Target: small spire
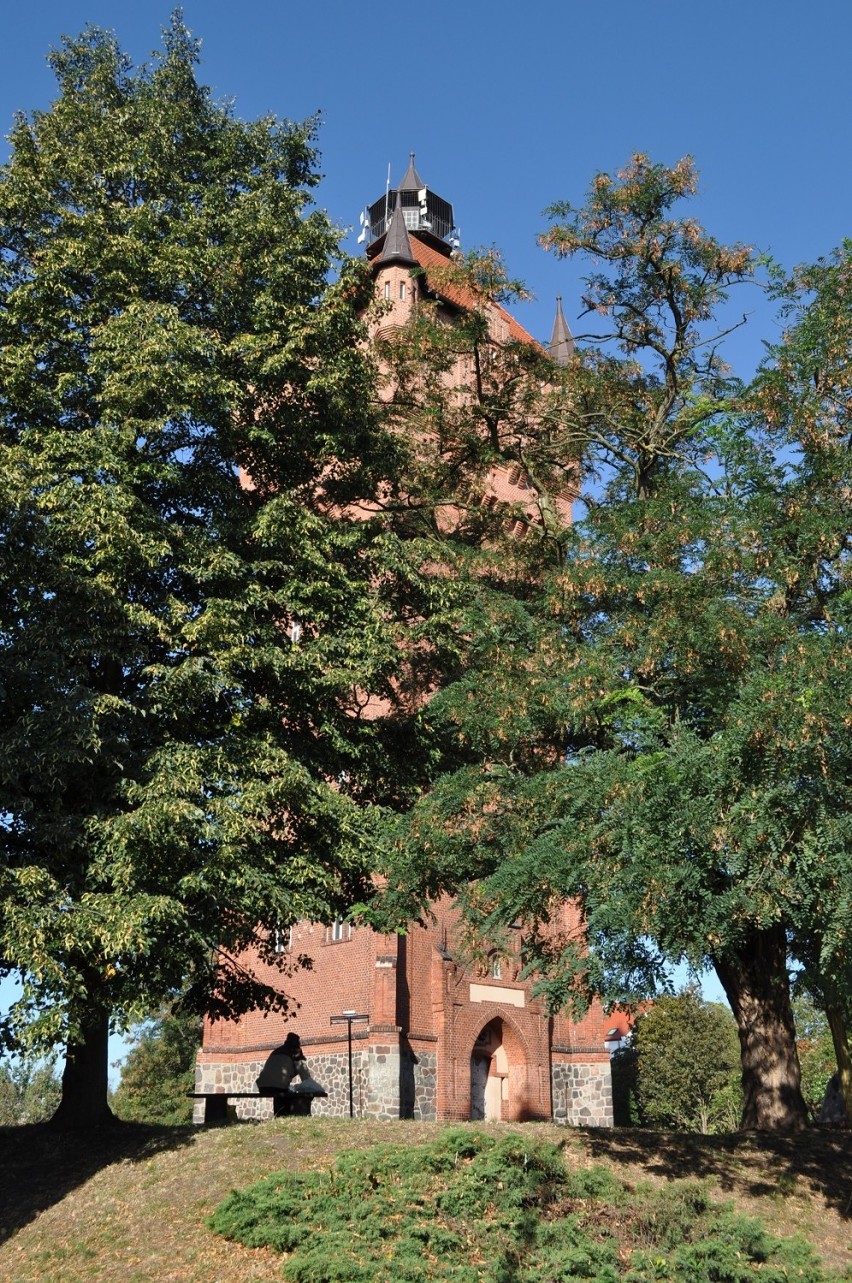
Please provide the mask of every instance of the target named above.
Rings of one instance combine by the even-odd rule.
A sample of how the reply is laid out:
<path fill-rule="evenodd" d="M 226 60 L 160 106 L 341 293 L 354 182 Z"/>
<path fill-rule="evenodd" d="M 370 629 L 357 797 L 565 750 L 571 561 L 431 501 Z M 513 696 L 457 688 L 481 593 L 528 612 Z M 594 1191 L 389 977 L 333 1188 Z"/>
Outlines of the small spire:
<path fill-rule="evenodd" d="M 409 166 L 397 190 L 402 191 L 420 190 L 425 186 L 416 170 L 414 163 L 415 152 L 409 153 Z"/>
<path fill-rule="evenodd" d="M 563 366 L 567 365 L 575 350 L 574 340 L 563 313 L 561 296 L 558 295 L 556 313 L 549 348 L 550 357 L 557 364 Z"/>
<path fill-rule="evenodd" d="M 401 205 L 398 203 L 392 213 L 381 253 L 377 261 L 382 265 L 393 261 L 415 265 L 416 261 L 413 255 Z"/>

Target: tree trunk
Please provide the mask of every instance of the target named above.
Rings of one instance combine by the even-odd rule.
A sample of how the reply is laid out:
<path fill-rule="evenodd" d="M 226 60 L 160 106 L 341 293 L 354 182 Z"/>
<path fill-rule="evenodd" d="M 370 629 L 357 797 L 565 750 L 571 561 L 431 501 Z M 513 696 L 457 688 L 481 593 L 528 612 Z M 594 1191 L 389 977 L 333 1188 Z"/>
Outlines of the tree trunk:
<path fill-rule="evenodd" d="M 826 1015 L 832 1037 L 838 1069 L 841 1093 L 845 1105 L 847 1122 L 852 1122 L 852 1058 L 844 1014 L 839 1006 L 827 1000 L 826 1005 Z"/>
<path fill-rule="evenodd" d="M 58 1109 L 50 1122 L 58 1127 L 81 1129 L 106 1125 L 116 1121 L 108 1104 L 108 1058 L 109 1014 L 105 1009 L 93 1008 L 84 1022 L 81 1041 L 69 1042 L 66 1049 L 66 1060 L 62 1080 L 62 1098 Z"/>
<path fill-rule="evenodd" d="M 765 930 L 754 930 L 747 936 L 736 955 L 714 960 L 714 965 L 736 1019 L 741 1047 L 743 1101 L 742 1130 L 795 1131 L 807 1126 L 807 1109 L 801 1090 L 801 1079 L 789 991 L 786 933 L 782 924 Z"/>

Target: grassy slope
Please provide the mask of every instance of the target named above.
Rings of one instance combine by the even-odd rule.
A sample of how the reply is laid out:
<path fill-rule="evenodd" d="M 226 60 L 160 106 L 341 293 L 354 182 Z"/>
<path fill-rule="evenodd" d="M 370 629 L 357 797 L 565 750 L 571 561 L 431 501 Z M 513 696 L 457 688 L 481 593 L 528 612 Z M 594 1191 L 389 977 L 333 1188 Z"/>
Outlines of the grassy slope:
<path fill-rule="evenodd" d="M 240 1283 L 279 1280 L 280 1259 L 266 1250 L 249 1250 L 222 1240 L 205 1228 L 204 1219 L 227 1193 L 280 1168 L 326 1167 L 341 1148 L 393 1140 L 415 1144 L 434 1135 L 433 1124 L 286 1119 L 273 1122 L 202 1130 L 142 1128 L 124 1124 L 92 1144 L 36 1127 L 0 1130 L 0 1273 L 4 1283 L 79 1283 L 155 1280 L 159 1283 Z M 578 1167 L 604 1162 L 625 1179 L 711 1178 L 721 1198 L 732 1199 L 742 1211 L 758 1216 L 772 1233 L 800 1234 L 812 1243 L 828 1265 L 852 1272 L 852 1135 L 809 1134 L 795 1140 L 742 1137 L 665 1136 L 637 1131 L 595 1132 L 535 1125 L 537 1134 L 555 1141 L 567 1140 L 567 1162 Z"/>

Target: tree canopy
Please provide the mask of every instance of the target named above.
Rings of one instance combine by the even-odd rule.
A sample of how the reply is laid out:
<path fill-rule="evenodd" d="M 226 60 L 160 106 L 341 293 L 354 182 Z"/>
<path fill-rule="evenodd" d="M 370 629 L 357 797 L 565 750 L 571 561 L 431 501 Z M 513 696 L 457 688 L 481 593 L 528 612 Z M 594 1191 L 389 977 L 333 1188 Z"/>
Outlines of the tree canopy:
<path fill-rule="evenodd" d="M 59 93 L 50 110 L 16 120 L 9 163 L 0 171 L 0 651 L 3 671 L 0 717 L 0 960 L 25 983 L 6 1036 L 35 1045 L 68 1045 L 61 1116 L 71 1123 L 106 1117 L 106 1036 L 181 992 L 187 1006 L 219 1015 L 286 1002 L 286 975 L 274 990 L 257 986 L 236 960 L 249 943 L 274 960 L 271 931 L 300 917 L 328 920 L 363 893 L 368 864 L 360 801 L 391 799 L 398 784 L 387 717 L 364 718 L 360 691 L 393 694 L 399 636 L 380 593 L 371 522 L 345 514 L 371 498 L 390 468 L 394 449 L 375 421 L 359 313 L 368 296 L 362 276 L 344 268 L 330 284 L 339 235 L 309 198 L 316 179 L 313 123 L 240 122 L 196 80 L 197 45 L 176 15 L 152 64 L 134 70 L 110 34 L 90 28 L 51 55 Z"/>
<path fill-rule="evenodd" d="M 848 711 L 852 705 L 848 663 L 849 486 L 847 258 L 800 275 L 788 295 L 789 329 L 750 389 L 733 379 L 718 354 L 727 324 L 719 319 L 731 288 L 750 280 L 755 260 L 747 248 L 721 246 L 691 218 L 674 216 L 673 207 L 696 188 L 691 161 L 668 169 L 639 156 L 619 176 L 598 175 L 583 207 L 556 205 L 542 243 L 560 255 L 588 255 L 586 309 L 601 322 L 564 373 L 560 446 L 581 462 L 587 483 L 584 519 L 558 536 L 565 560 L 541 563 L 509 610 L 488 601 L 477 569 L 470 590 L 486 623 L 468 627 L 463 675 L 433 700 L 423 715 L 456 740 L 462 764 L 444 775 L 410 814 L 390 827 L 390 903 L 461 889 L 473 928 L 493 940 L 510 922 L 524 921 L 527 965 L 555 1006 L 591 998 L 633 1003 L 665 983 L 669 965 L 715 966 L 737 1019 L 741 1039 L 745 1126 L 796 1127 L 805 1122 L 787 977 L 788 947 L 838 981 L 848 952 Z M 582 906 L 584 929 L 579 935 L 554 929 L 555 907 L 567 899 Z"/>

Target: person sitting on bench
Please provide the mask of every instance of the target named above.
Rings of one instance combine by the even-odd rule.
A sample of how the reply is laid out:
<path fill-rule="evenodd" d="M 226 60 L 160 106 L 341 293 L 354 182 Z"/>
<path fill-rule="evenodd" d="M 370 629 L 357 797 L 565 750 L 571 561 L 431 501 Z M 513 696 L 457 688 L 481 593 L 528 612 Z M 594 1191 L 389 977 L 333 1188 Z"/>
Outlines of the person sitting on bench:
<path fill-rule="evenodd" d="M 310 1077 L 298 1035 L 291 1031 L 282 1045 L 271 1052 L 257 1080 L 259 1094 L 272 1097 L 275 1117 L 284 1116 L 294 1113 L 310 1112 L 309 1098 L 326 1095 L 326 1091 Z M 307 1105 L 306 1109 L 297 1108 L 301 1096 L 302 1103 Z M 293 1080 L 297 1075 L 301 1081 L 294 1084 Z"/>

